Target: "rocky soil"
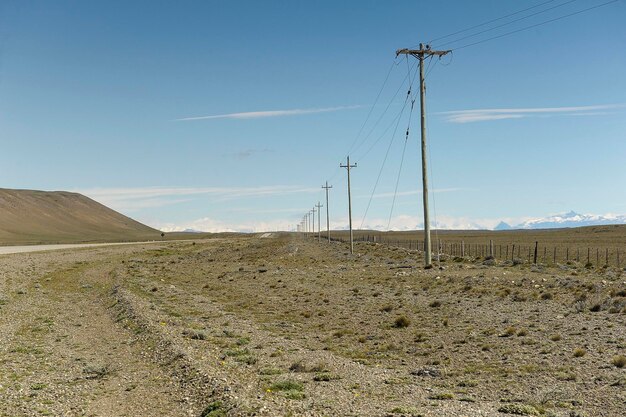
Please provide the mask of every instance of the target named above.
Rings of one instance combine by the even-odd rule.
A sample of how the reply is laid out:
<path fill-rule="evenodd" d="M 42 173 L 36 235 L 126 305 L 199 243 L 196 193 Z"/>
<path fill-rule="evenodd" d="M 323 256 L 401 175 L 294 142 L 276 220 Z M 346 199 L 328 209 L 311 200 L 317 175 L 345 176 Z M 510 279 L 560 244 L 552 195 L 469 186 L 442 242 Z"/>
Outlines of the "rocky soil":
<path fill-rule="evenodd" d="M 265 237 L 241 237 L 0 256 L 0 416 L 396 416 L 626 416 L 626 273 L 615 268 L 592 269 L 574 263 L 552 266 L 469 258 L 443 259 L 436 268 L 424 270 L 419 253 L 372 243 L 356 244 L 356 255 L 350 255 L 347 246 L 284 234 Z"/>

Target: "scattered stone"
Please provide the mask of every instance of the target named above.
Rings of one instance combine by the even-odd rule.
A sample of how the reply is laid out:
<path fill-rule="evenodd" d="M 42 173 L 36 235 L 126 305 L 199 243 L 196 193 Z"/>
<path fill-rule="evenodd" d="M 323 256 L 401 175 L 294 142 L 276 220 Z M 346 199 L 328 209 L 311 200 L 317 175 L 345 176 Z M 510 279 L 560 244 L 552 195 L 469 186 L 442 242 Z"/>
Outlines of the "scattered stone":
<path fill-rule="evenodd" d="M 421 368 L 410 372 L 412 376 L 413 375 L 423 377 L 439 377 L 441 376 L 441 372 L 439 369 L 435 368 L 425 367 L 427 368 Z"/>

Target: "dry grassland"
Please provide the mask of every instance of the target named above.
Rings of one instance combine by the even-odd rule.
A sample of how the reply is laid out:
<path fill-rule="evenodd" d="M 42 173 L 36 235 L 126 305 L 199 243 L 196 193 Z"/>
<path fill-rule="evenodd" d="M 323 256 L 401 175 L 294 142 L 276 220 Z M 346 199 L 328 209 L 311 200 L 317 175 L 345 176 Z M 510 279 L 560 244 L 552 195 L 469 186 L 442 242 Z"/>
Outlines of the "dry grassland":
<path fill-rule="evenodd" d="M 575 263 L 552 266 L 486 262 L 475 258 L 442 260 L 441 267 L 424 271 L 419 253 L 372 243 L 357 243 L 355 255 L 350 255 L 344 242 L 322 243 L 290 234 L 277 234 L 270 238 L 232 237 L 185 243 L 164 243 L 159 247 L 108 248 L 2 257 L 0 291 L 0 416 L 72 415 L 221 416 L 495 416 L 518 415 L 559 416 L 622 416 L 626 408 L 626 274 L 617 268 L 590 269 Z"/>

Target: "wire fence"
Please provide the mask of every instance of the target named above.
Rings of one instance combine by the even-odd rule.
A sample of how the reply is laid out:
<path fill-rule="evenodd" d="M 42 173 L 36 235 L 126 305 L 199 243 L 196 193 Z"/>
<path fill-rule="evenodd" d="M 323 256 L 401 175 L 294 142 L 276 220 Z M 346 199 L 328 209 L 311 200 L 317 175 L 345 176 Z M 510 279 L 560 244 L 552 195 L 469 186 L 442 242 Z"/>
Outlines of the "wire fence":
<path fill-rule="evenodd" d="M 534 264 L 580 263 L 588 267 L 614 267 L 621 268 L 625 263 L 623 248 L 599 247 L 594 247 L 583 245 L 577 245 L 567 246 L 544 244 L 536 240 L 533 244 L 506 242 L 497 242 L 493 240 L 489 240 L 484 243 L 480 243 L 460 241 L 445 241 L 436 239 L 431 241 L 431 249 L 433 256 L 484 258 L 504 260 L 509 260 L 516 263 L 521 263 L 525 262 Z M 390 239 L 375 235 L 362 235 L 354 237 L 354 242 L 370 242 L 424 252 L 424 242 L 416 239 Z M 341 236 L 333 236 L 331 240 L 345 242 L 349 240 Z"/>

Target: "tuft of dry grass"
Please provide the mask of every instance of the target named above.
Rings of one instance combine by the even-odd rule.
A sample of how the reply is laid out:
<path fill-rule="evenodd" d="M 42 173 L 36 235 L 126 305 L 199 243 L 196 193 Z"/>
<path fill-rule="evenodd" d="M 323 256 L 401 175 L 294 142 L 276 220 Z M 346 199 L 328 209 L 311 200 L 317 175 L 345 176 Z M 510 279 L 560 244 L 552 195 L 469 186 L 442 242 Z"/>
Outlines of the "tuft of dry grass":
<path fill-rule="evenodd" d="M 406 316 L 403 315 L 396 318 L 393 325 L 396 328 L 405 328 L 409 326 L 411 322 L 410 321 Z"/>
<path fill-rule="evenodd" d="M 626 365 L 626 356 L 622 355 L 617 355 L 612 358 L 611 363 L 618 368 L 624 368 Z"/>

